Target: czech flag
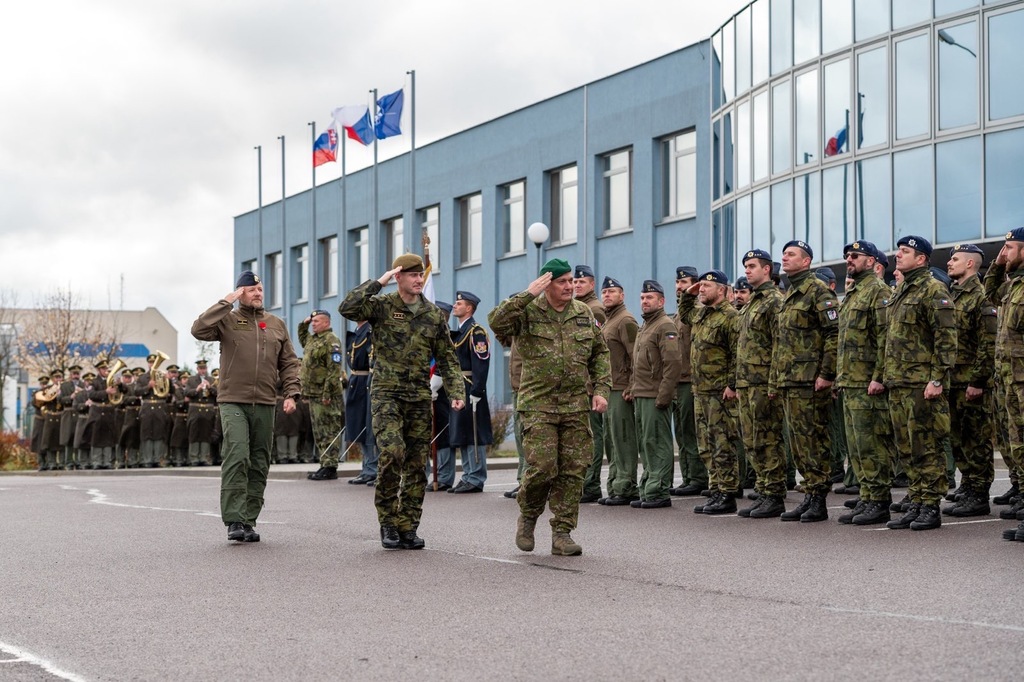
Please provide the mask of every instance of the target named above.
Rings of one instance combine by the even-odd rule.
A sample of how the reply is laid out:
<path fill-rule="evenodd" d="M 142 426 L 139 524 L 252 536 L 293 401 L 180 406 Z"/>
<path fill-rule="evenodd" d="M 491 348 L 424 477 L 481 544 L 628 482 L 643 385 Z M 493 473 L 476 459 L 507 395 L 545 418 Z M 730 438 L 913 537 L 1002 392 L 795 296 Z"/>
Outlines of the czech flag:
<path fill-rule="evenodd" d="M 823 154 L 827 157 L 834 156 L 843 152 L 843 147 L 847 145 L 848 130 L 846 126 L 840 130 L 832 137 L 828 141 Z"/>
<path fill-rule="evenodd" d="M 332 116 L 338 128 L 343 129 L 348 137 L 364 145 L 368 145 L 375 140 L 374 129 L 374 123 L 371 119 L 369 107 L 365 105 L 356 105 L 338 107 L 332 111 Z"/>
<path fill-rule="evenodd" d="M 329 128 L 316 138 L 313 148 L 313 164 L 314 168 L 323 164 L 336 161 L 336 155 L 338 143 L 338 136 L 337 131 L 333 128 Z"/>

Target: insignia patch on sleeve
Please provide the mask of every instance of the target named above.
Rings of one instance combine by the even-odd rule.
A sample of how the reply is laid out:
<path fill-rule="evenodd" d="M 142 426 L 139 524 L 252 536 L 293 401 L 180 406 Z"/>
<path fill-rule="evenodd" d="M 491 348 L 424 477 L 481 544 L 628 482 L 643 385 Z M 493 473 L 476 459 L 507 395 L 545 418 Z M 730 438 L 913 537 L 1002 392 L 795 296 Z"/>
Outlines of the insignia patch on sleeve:
<path fill-rule="evenodd" d="M 401 312 L 394 312 L 392 316 L 393 319 L 400 320 L 404 320 L 405 318 L 405 314 Z"/>
<path fill-rule="evenodd" d="M 826 311 L 826 315 L 829 320 L 836 321 L 838 318 L 838 312 L 835 308 L 831 308 Z"/>
<path fill-rule="evenodd" d="M 576 322 L 577 326 L 590 326 L 589 318 L 583 317 L 576 317 Z M 595 325 L 599 326 L 595 321 Z"/>

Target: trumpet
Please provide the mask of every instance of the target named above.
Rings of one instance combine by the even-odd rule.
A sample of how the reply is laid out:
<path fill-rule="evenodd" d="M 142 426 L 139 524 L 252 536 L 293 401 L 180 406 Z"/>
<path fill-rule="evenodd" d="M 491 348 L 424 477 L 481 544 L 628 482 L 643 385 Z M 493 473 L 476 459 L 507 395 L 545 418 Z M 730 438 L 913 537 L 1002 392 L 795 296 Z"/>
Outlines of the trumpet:
<path fill-rule="evenodd" d="M 158 367 L 171 358 L 165 353 L 158 350 L 156 353 L 157 357 L 151 369 L 151 378 L 154 383 L 153 391 L 155 396 L 162 398 L 166 398 L 170 391 L 170 383 L 165 372 L 160 371 Z"/>
<path fill-rule="evenodd" d="M 117 359 L 111 367 L 106 379 L 106 384 L 107 388 L 114 387 L 119 380 L 121 371 L 125 368 L 126 364 L 122 359 Z M 118 405 L 124 400 L 124 394 L 120 390 L 109 396 L 108 402 L 113 405 Z"/>

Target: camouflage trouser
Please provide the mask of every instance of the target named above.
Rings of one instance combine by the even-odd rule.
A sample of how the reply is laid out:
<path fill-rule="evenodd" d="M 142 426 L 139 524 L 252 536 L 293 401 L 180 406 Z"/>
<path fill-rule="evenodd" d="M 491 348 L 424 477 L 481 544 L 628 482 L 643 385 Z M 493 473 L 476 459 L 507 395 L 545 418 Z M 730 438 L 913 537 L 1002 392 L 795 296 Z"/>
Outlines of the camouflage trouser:
<path fill-rule="evenodd" d="M 740 433 L 737 401 L 725 401 L 719 391 L 715 392 L 695 392 L 694 399 L 696 427 L 698 450 L 708 472 L 710 489 L 731 493 L 740 487 L 738 454 Z"/>
<path fill-rule="evenodd" d="M 516 446 L 518 459 L 517 474 L 517 482 L 521 482 L 526 466 L 522 434 L 522 422 L 520 414 L 517 409 L 518 397 L 518 392 L 514 392 L 512 396 L 513 420 L 514 439 Z"/>
<path fill-rule="evenodd" d="M 606 437 L 612 444 L 611 453 L 616 475 L 609 483 L 609 495 L 635 498 L 639 496 L 637 481 L 638 449 L 634 409 L 633 403 L 625 401 L 622 397 L 622 391 L 612 390 L 609 402 L 608 409 L 605 415 Z"/>
<path fill-rule="evenodd" d="M 274 429 L 275 405 L 250 405 L 227 403 L 219 405 L 222 427 L 221 509 L 222 519 L 225 525 L 238 522 L 254 525 L 263 506 Z"/>
<path fill-rule="evenodd" d="M 673 411 L 675 438 L 679 454 L 679 465 L 682 478 L 682 485 L 698 484 L 705 487 L 708 483 L 708 473 L 698 451 L 694 402 L 691 383 L 678 383 L 673 404 Z"/>
<path fill-rule="evenodd" d="M 328 405 L 324 405 L 320 400 L 310 398 L 309 403 L 314 443 L 320 458 L 320 467 L 338 467 L 340 452 L 344 441 L 344 436 L 339 435 L 344 427 L 345 423 L 344 406 L 340 395 Z"/>
<path fill-rule="evenodd" d="M 842 393 L 832 401 L 829 425 L 829 430 L 831 442 L 830 476 L 843 473 L 845 464 L 849 458 L 849 450 L 845 422 Z"/>
<path fill-rule="evenodd" d="M 521 486 L 517 499 L 523 517 L 535 519 L 542 515 L 546 502 L 552 513 L 551 525 L 553 532 L 571 532 L 577 525 L 579 502 L 582 492 L 584 475 L 592 455 L 593 441 L 588 412 L 561 414 L 526 411 L 519 413 L 523 427 L 523 442 L 527 466 L 522 478 Z"/>
<path fill-rule="evenodd" d="M 892 462 L 897 457 L 892 431 L 892 421 L 889 415 L 889 403 L 886 394 L 870 396 L 866 387 L 852 387 L 842 389 L 845 425 L 850 461 L 860 485 L 860 500 L 887 502 L 891 496 Z"/>
<path fill-rule="evenodd" d="M 925 400 L 924 395 L 924 385 L 910 387 L 897 387 L 888 389 L 888 400 L 895 445 L 910 482 L 908 493 L 913 502 L 929 505 L 936 505 L 948 490 L 942 438 L 948 438 L 950 431 L 949 407 L 945 393 L 933 400 Z"/>
<path fill-rule="evenodd" d="M 1008 434 L 1008 447 L 1002 452 L 1004 461 L 1010 473 L 1011 482 L 1019 485 L 1024 477 L 1024 410 L 1024 384 L 1019 384 L 1006 380 L 1004 384 Z"/>
<path fill-rule="evenodd" d="M 738 408 L 745 453 L 757 475 L 755 490 L 763 495 L 784 497 L 786 493 L 786 458 L 783 435 L 784 410 L 780 398 L 769 399 L 767 386 L 751 386 L 738 389 Z"/>
<path fill-rule="evenodd" d="M 593 443 L 592 458 L 585 475 L 583 491 L 584 495 L 592 494 L 601 495 L 601 473 L 604 462 L 606 446 L 604 415 L 591 410 L 589 414 L 591 430 L 593 434 Z"/>
<path fill-rule="evenodd" d="M 643 472 L 638 485 L 640 498 L 647 501 L 657 501 L 668 499 L 673 480 L 673 454 L 670 409 L 658 409 L 655 398 L 633 398 L 633 406 L 638 453 L 643 466 Z"/>
<path fill-rule="evenodd" d="M 831 390 L 814 391 L 813 386 L 802 387 L 788 387 L 781 390 L 786 423 L 790 434 L 790 445 L 797 470 L 801 473 L 805 493 L 827 496 L 829 489 L 831 447 L 829 432 L 829 423 L 832 407 Z"/>
<path fill-rule="evenodd" d="M 377 484 L 375 490 L 375 504 L 380 525 L 393 525 L 401 532 L 416 530 L 419 525 L 426 485 L 426 462 L 430 451 L 431 429 L 431 400 L 407 401 L 388 396 L 371 395 L 372 426 L 379 455 Z"/>
<path fill-rule="evenodd" d="M 962 476 L 961 483 L 964 487 L 988 496 L 994 477 L 994 465 L 993 438 L 995 426 L 993 393 L 987 389 L 979 399 L 968 401 L 966 395 L 966 386 L 951 387 L 949 398 L 950 422 L 950 439 L 953 457 L 956 467 L 960 469 Z"/>
<path fill-rule="evenodd" d="M 1009 435 L 1009 416 L 1007 410 L 1007 391 L 998 371 L 997 370 L 994 380 L 993 397 L 995 418 L 994 422 L 995 436 L 994 448 L 999 451 L 1009 469 L 1010 456 Z M 1015 475 L 1011 470 L 1011 478 L 1016 481 Z"/>

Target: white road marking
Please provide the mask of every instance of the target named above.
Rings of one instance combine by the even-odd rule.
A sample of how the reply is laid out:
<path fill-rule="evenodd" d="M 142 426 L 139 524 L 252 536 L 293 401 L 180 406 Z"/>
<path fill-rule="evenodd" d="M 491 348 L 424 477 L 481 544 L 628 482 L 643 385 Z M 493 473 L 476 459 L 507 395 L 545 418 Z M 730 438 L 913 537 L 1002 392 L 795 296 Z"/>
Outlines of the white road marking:
<path fill-rule="evenodd" d="M 220 513 L 201 510 L 157 507 L 153 506 L 137 505 L 114 502 L 110 500 L 108 495 L 95 488 L 86 489 L 67 485 L 59 485 L 61 489 L 73 491 L 84 491 L 91 497 L 90 502 L 103 505 L 115 507 L 156 511 L 191 513 L 196 515 L 220 518 Z M 276 521 L 260 521 L 260 525 L 282 525 L 286 522 Z"/>
<path fill-rule="evenodd" d="M 824 606 L 824 610 L 835 612 L 878 617 L 906 619 L 922 622 L 932 622 L 950 625 L 962 625 L 1003 630 L 1014 632 L 1024 632 L 1024 627 L 1014 625 L 957 619 L 891 612 Z"/>
<path fill-rule="evenodd" d="M 0 650 L 15 657 L 16 658 L 2 660 L 0 663 L 27 663 L 42 669 L 56 677 L 73 682 L 86 682 L 85 678 L 70 672 L 61 669 L 51 662 L 34 655 L 18 647 L 0 641 Z"/>
<path fill-rule="evenodd" d="M 499 558 L 475 555 L 469 553 L 433 548 L 423 548 L 433 551 L 482 560 L 493 562 L 527 566 L 531 565 L 529 563 L 515 560 L 503 559 Z"/>
<path fill-rule="evenodd" d="M 997 518 L 986 518 L 967 521 L 943 521 L 941 526 L 951 526 L 983 523 L 1002 522 L 1006 522 L 1006 520 Z M 892 530 L 883 525 L 883 527 L 863 528 L 860 530 L 869 531 L 881 531 Z"/>

